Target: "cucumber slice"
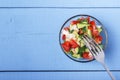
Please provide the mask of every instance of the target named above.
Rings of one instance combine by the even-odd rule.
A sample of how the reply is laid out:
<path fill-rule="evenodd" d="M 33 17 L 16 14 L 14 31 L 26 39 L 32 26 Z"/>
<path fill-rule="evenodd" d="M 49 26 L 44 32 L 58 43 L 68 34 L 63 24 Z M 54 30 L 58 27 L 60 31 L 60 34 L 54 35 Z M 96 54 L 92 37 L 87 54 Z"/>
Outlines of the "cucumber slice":
<path fill-rule="evenodd" d="M 81 57 L 80 54 L 73 54 L 72 56 L 75 58 L 80 58 Z"/>
<path fill-rule="evenodd" d="M 85 19 L 81 21 L 81 23 L 88 24 L 88 20 L 86 19 Z"/>
<path fill-rule="evenodd" d="M 85 27 L 90 25 L 88 24 L 83 23 L 85 24 L 82 23 L 80 23 L 82 24 L 78 23 L 77 26 L 79 29 Z"/>
<path fill-rule="evenodd" d="M 90 31 L 88 28 L 87 33 L 89 37 L 92 37 L 91 29 Z"/>
<path fill-rule="evenodd" d="M 77 31 L 73 31 L 73 33 L 78 39 L 79 36 Z"/>
<path fill-rule="evenodd" d="M 88 22 L 86 21 L 81 22 L 84 24 L 88 24 Z"/>
<path fill-rule="evenodd" d="M 80 41 L 80 45 L 81 47 L 85 46 L 85 45 L 83 40 Z"/>
<path fill-rule="evenodd" d="M 79 52 L 79 48 L 78 47 L 74 49 L 72 48 L 71 50 L 73 54 L 77 54 Z"/>
<path fill-rule="evenodd" d="M 79 47 L 75 48 L 75 53 L 78 53 L 79 52 L 79 48 L 77 48 Z"/>
<path fill-rule="evenodd" d="M 80 46 L 82 47 L 86 44 L 83 43 L 81 43 Z"/>
<path fill-rule="evenodd" d="M 97 28 L 99 33 L 102 31 L 102 28 Z"/>
<path fill-rule="evenodd" d="M 85 52 L 89 52 L 89 49 L 87 48 L 86 47 Z"/>

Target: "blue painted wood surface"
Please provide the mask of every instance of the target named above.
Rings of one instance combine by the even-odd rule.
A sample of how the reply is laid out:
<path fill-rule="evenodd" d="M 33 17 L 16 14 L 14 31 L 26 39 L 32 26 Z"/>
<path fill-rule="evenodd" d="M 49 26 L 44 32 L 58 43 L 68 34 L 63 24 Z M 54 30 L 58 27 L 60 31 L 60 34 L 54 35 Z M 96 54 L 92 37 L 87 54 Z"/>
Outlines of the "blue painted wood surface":
<path fill-rule="evenodd" d="M 94 70 L 104 70 L 104 69 L 99 63 L 95 61 L 87 63 L 79 63 L 71 60 L 67 57 L 65 55 L 62 51 L 59 44 L 59 32 L 62 25 L 69 17 L 79 14 L 87 14 L 95 17 L 101 21 L 108 32 L 108 40 L 109 42 L 106 51 L 105 50 L 106 56 L 106 62 L 109 67 L 110 70 L 120 70 L 120 48 L 119 50 L 120 44 L 120 36 L 119 29 L 120 24 L 119 20 L 120 16 L 120 1 L 116 0 L 107 1 L 100 0 L 96 2 L 96 1 L 87 0 L 85 1 L 81 0 L 81 1 L 77 0 L 66 1 L 63 0 L 59 1 L 36 0 L 32 1 L 24 0 L 17 0 L 10 1 L 4 0 L 0 0 L 0 20 L 1 18 L 0 25 L 0 71 L 9 70 L 90 70 L 91 72 L 31 72 L 0 72 L 0 80 L 28 80 L 26 79 L 32 80 L 36 79 L 36 80 L 40 79 L 49 80 L 60 79 L 67 80 L 65 79 L 71 80 L 75 79 L 86 80 L 110 80 L 110 79 L 106 72 L 92 72 L 93 69 Z M 120 71 L 117 71 L 112 73 L 116 76 L 116 80 L 120 80 Z"/>
<path fill-rule="evenodd" d="M 96 0 L 98 1 L 94 0 L 0 0 L 0 7 L 120 7 L 120 1 L 118 0 Z"/>
<path fill-rule="evenodd" d="M 0 24 L 1 25 L 0 30 L 0 52 L 1 56 L 0 57 L 1 70 L 4 69 L 79 69 L 77 70 L 82 69 L 80 70 L 87 69 L 96 69 L 104 69 L 95 61 L 88 63 L 82 64 L 84 63 L 78 63 L 71 60 L 67 57 L 65 56 L 60 47 L 59 42 L 59 32 L 62 25 L 65 21 L 65 20 L 74 15 L 79 14 L 88 14 L 93 16 L 100 20 L 103 24 L 106 29 L 107 29 L 109 38 L 108 39 L 109 41 L 108 46 L 106 50 L 106 59 L 107 63 L 112 70 L 118 70 L 120 66 L 120 64 L 116 61 L 118 61 L 120 56 L 119 53 L 120 40 L 119 35 L 120 35 L 119 30 L 119 19 L 118 17 L 120 13 L 118 9 L 73 9 L 75 10 L 67 9 L 30 9 L 5 9 L 1 10 L 1 20 L 2 20 Z M 95 66 L 92 65 L 94 64 Z"/>
<path fill-rule="evenodd" d="M 109 76 L 108 76 L 106 72 L 73 72 L 65 73 L 67 72 L 61 73 L 62 72 L 58 73 L 54 72 L 56 73 L 53 72 L 43 73 L 36 72 L 38 73 L 31 72 L 33 73 L 1 73 L 0 75 L 0 79 L 3 80 L 57 80 L 55 79 L 60 80 L 74 80 L 72 79 L 76 80 L 80 79 L 78 80 L 111 80 Z M 120 72 L 113 72 L 114 76 L 115 74 L 116 80 L 120 80 L 120 77 L 119 76 Z"/>

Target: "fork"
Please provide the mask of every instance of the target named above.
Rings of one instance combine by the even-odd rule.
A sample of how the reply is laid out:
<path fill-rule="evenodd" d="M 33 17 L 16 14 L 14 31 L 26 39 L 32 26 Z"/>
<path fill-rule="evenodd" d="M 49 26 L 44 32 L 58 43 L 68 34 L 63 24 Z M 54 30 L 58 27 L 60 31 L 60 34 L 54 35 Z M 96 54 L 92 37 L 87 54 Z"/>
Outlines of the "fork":
<path fill-rule="evenodd" d="M 115 80 L 114 76 L 112 74 L 105 63 L 104 59 L 105 55 L 103 49 L 91 38 L 87 35 L 85 35 L 81 38 L 83 38 L 85 44 L 88 48 L 90 52 L 97 61 L 101 63 L 108 73 L 112 80 Z"/>

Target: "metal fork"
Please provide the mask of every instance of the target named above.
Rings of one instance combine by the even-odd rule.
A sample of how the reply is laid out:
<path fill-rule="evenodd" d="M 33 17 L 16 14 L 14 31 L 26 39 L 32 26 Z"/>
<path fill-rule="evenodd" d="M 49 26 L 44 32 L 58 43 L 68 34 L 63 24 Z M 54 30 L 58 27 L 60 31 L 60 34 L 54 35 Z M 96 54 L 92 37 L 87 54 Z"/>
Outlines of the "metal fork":
<path fill-rule="evenodd" d="M 104 59 L 105 55 L 103 49 L 91 38 L 87 35 L 84 35 L 83 38 L 85 44 L 88 48 L 90 52 L 98 62 L 100 62 L 104 67 L 108 73 L 112 80 L 115 80 L 114 76 L 112 74 L 106 65 Z"/>

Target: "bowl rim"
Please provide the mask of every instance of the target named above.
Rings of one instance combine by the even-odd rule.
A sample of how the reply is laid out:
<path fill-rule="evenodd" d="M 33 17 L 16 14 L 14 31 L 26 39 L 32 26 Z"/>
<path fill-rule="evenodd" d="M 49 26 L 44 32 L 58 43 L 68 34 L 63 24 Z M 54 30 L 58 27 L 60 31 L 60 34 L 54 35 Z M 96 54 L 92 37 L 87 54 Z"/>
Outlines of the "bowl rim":
<path fill-rule="evenodd" d="M 102 23 L 96 18 L 90 15 L 84 14 L 77 14 L 79 15 L 75 15 L 67 19 L 62 26 L 59 32 L 59 43 L 61 48 L 65 55 L 74 61 L 84 63 L 90 62 L 95 60 L 95 59 L 84 61 L 77 60 L 71 57 L 67 54 L 66 54 L 61 45 L 61 32 L 66 23 L 72 19 L 73 18 L 81 16 L 86 16 L 87 17 L 88 16 L 92 18 L 98 22 L 99 23 L 100 23 L 105 34 L 106 38 L 105 44 L 103 49 L 105 50 L 107 46 L 108 42 L 108 35 L 106 30 Z"/>

